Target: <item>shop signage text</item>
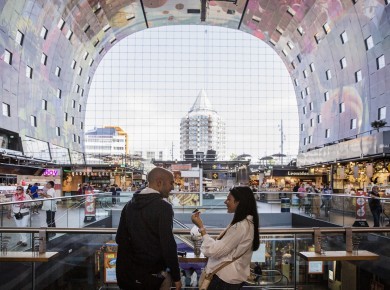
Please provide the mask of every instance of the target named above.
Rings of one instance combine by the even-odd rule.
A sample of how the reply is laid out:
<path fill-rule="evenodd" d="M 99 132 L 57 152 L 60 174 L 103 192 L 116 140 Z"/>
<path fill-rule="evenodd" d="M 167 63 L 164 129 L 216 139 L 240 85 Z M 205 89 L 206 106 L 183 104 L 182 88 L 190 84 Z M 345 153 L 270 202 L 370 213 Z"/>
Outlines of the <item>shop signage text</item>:
<path fill-rule="evenodd" d="M 45 169 L 45 170 L 42 175 L 45 176 L 57 176 L 58 174 L 58 170 Z"/>
<path fill-rule="evenodd" d="M 289 176 L 293 175 L 294 176 L 309 175 L 311 174 L 309 172 L 301 171 L 288 171 L 287 174 Z"/>

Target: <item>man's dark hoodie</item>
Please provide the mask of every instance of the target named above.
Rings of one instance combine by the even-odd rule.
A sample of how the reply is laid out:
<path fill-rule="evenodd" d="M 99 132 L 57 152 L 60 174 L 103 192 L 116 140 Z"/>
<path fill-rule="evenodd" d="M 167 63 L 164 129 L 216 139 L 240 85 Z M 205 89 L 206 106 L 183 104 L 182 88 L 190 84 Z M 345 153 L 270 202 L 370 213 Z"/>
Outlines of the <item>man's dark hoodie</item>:
<path fill-rule="evenodd" d="M 170 271 L 173 281 L 180 281 L 180 273 L 177 252 L 177 246 L 172 232 L 173 226 L 173 210 L 171 204 L 162 199 L 162 196 L 156 191 L 150 188 L 146 188 L 140 192 L 136 192 L 133 197 L 122 210 L 120 221 L 116 237 L 116 241 L 118 245 L 118 250 L 116 270 L 118 285 L 123 289 L 130 289 L 136 279 L 139 272 L 145 272 L 151 274 L 157 273 L 168 268 Z"/>

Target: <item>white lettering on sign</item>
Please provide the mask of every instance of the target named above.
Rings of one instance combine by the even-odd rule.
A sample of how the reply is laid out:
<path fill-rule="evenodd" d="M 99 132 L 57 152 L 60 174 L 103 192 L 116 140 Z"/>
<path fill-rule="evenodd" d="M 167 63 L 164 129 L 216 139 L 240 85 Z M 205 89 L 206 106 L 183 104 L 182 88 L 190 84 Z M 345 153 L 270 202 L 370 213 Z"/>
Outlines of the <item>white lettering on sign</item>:
<path fill-rule="evenodd" d="M 46 169 L 43 173 L 42 175 L 45 176 L 57 176 L 58 172 L 58 170 L 52 170 Z"/>
<path fill-rule="evenodd" d="M 293 172 L 289 171 L 288 170 L 287 175 L 310 175 L 309 172 L 303 172 L 305 171 L 297 172 Z"/>

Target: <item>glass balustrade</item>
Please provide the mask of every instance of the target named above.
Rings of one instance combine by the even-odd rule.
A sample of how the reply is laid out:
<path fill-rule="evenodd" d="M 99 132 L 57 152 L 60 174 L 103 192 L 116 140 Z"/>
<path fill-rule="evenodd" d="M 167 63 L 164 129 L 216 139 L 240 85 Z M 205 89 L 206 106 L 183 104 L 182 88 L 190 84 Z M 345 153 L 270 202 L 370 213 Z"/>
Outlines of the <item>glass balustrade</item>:
<path fill-rule="evenodd" d="M 382 264 L 390 258 L 387 249 L 388 237 L 378 235 L 375 231 L 389 233 L 390 229 L 386 228 L 378 229 L 353 229 L 352 238 L 354 248 L 350 255 L 355 259 L 350 264 L 348 259 L 340 260 L 334 257 L 335 253 L 346 253 L 346 228 L 323 228 L 317 236 L 314 229 L 261 229 L 259 250 L 253 253 L 251 265 L 251 274 L 248 278 L 244 289 L 328 289 L 329 284 L 341 283 L 343 269 L 357 273 L 374 271 L 380 267 L 389 267 Z M 2 274 L 0 280 L 0 289 L 116 289 L 115 278 L 116 245 L 114 241 L 116 228 L 88 228 L 80 229 L 58 228 L 50 228 L 46 234 L 53 232 L 58 233 L 55 239 L 46 239 L 46 253 L 54 256 L 40 261 L 39 247 L 14 248 L 2 249 L 0 264 Z M 174 233 L 177 241 L 180 266 L 188 274 L 193 267 L 199 274 L 205 264 L 205 259 L 197 259 L 194 255 L 190 240 L 189 229 L 175 229 Z M 34 242 L 39 244 L 39 228 L 1 228 L 0 233 L 2 248 L 9 236 L 23 231 L 27 233 Z M 318 244 L 321 259 L 317 261 L 307 261 L 302 253 L 314 253 L 315 249 Z M 367 260 L 358 256 L 367 251 L 380 256 L 377 260 Z M 209 228 L 208 232 L 214 236 L 218 235 L 223 229 Z M 198 289 L 187 287 L 185 289 Z M 20 255 L 18 260 L 15 255 Z"/>
<path fill-rule="evenodd" d="M 284 212 L 340 226 L 373 226 L 372 215 L 368 205 L 369 197 L 365 196 L 339 194 L 325 195 L 310 193 L 306 193 L 304 197 L 299 199 L 294 192 L 266 192 L 256 192 L 255 196 L 258 201 L 258 213 L 279 213 Z M 134 192 L 122 192 L 119 197 L 114 197 L 109 193 L 97 193 L 90 196 L 83 195 L 68 196 L 52 199 L 56 201 L 57 209 L 55 218 L 57 227 L 79 228 L 87 226 L 92 222 L 99 221 L 108 217 L 114 212 L 120 211 L 131 198 Z M 219 213 L 226 212 L 225 200 L 228 192 L 219 192 L 203 193 L 201 199 L 198 192 L 188 193 L 176 192 L 168 198 L 176 213 L 190 213 L 196 208 L 201 208 L 209 213 Z M 36 227 L 46 227 L 46 212 L 41 209 L 44 199 L 37 199 L 30 202 L 29 226 Z M 383 211 L 380 220 L 380 226 L 390 226 L 390 198 L 381 198 Z M 0 226 L 5 227 L 15 226 L 13 219 L 7 219 L 6 213 L 12 202 L 0 202 L 0 208 L 3 213 L 0 217 Z"/>

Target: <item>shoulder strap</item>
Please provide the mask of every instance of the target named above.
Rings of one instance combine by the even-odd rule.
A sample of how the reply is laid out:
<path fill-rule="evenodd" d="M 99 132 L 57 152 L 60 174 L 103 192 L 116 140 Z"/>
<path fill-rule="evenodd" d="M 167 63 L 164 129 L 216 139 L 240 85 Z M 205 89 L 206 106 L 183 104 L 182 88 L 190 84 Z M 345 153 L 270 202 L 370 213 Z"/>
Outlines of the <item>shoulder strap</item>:
<path fill-rule="evenodd" d="M 247 253 L 252 246 L 252 243 L 251 245 L 244 253 L 239 256 L 234 258 L 230 261 L 226 261 L 211 273 L 213 275 L 215 274 L 222 269 L 231 263 L 242 257 L 243 255 Z M 221 239 L 225 234 L 227 230 L 231 227 L 231 223 L 219 236 L 217 239 Z M 250 222 L 246 217 L 246 219 L 248 223 Z"/>
<path fill-rule="evenodd" d="M 232 226 L 230 223 L 229 225 L 225 230 L 221 232 L 217 238 L 217 240 L 221 240 L 226 233 L 228 229 Z"/>

